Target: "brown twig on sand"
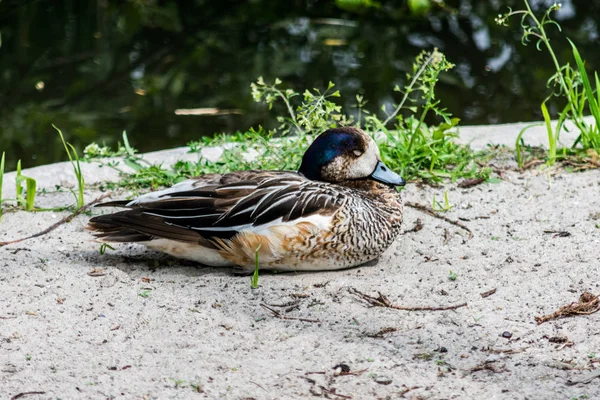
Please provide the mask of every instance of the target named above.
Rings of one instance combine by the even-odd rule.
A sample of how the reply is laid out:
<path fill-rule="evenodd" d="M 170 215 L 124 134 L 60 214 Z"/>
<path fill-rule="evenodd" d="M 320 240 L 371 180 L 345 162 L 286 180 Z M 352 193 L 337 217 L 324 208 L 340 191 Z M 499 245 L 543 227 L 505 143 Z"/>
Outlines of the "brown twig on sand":
<path fill-rule="evenodd" d="M 381 307 L 391 308 L 399 310 L 408 311 L 433 311 L 454 310 L 458 308 L 465 307 L 467 306 L 467 303 L 462 303 L 457 305 L 441 307 L 425 307 L 427 306 L 415 307 L 402 306 L 396 305 L 391 303 L 388 298 L 379 292 L 378 291 L 379 297 L 374 297 L 361 292 L 354 288 L 348 288 L 349 293 L 354 295 L 367 302 L 372 306 Z"/>
<path fill-rule="evenodd" d="M 415 220 L 415 225 L 410 229 L 403 232 L 403 234 L 415 232 L 422 230 L 424 225 L 423 224 L 421 218 L 417 218 L 416 222 Z"/>
<path fill-rule="evenodd" d="M 287 320 L 298 320 L 298 321 L 315 323 L 322 322 L 320 321 L 315 319 L 311 319 L 294 317 L 285 316 L 276 310 L 263 303 L 259 305 L 269 311 L 272 315 L 280 319 Z"/>
<path fill-rule="evenodd" d="M 473 237 L 472 231 L 466 226 L 458 221 L 453 220 L 447 217 L 441 215 L 437 213 L 429 207 L 421 204 L 410 202 L 405 202 L 406 206 L 416 209 L 422 212 L 431 216 L 445 221 L 451 224 L 459 227 L 463 229 L 469 233 L 469 240 Z"/>
<path fill-rule="evenodd" d="M 73 218 L 89 209 L 92 206 L 98 203 L 104 199 L 110 196 L 110 192 L 97 198 L 91 202 L 78 209 L 73 213 L 57 222 L 46 229 L 33 235 L 18 239 L 10 241 L 0 242 L 0 247 L 5 246 L 11 244 L 18 243 L 30 239 L 44 235 L 54 230 L 63 224 L 70 222 Z"/>
<path fill-rule="evenodd" d="M 523 171 L 542 164 L 546 162 L 545 161 L 540 159 L 533 159 L 524 164 L 520 169 L 520 171 Z"/>
<path fill-rule="evenodd" d="M 44 394 L 47 392 L 39 391 L 33 391 L 29 392 L 26 392 L 20 393 L 12 397 L 11 396 L 11 400 L 16 400 L 22 397 L 30 395 Z"/>
<path fill-rule="evenodd" d="M 478 185 L 482 183 L 487 179 L 484 178 L 475 178 L 471 179 L 466 179 L 461 182 L 457 185 L 460 188 L 470 188 Z"/>
<path fill-rule="evenodd" d="M 487 370 L 496 373 L 508 372 L 508 370 L 505 365 L 498 367 L 493 364 L 493 361 L 485 361 L 484 363 L 477 365 L 473 367 L 468 371 L 471 373 Z"/>
<path fill-rule="evenodd" d="M 488 291 L 484 292 L 480 294 L 482 298 L 486 298 L 496 293 L 497 289 L 498 288 L 495 288 Z"/>
<path fill-rule="evenodd" d="M 553 313 L 548 315 L 535 317 L 536 323 L 541 324 L 547 321 L 564 317 L 576 315 L 588 315 L 600 311 L 600 297 L 592 294 L 588 292 L 584 292 L 580 297 L 578 302 L 575 302 L 561 307 Z"/>

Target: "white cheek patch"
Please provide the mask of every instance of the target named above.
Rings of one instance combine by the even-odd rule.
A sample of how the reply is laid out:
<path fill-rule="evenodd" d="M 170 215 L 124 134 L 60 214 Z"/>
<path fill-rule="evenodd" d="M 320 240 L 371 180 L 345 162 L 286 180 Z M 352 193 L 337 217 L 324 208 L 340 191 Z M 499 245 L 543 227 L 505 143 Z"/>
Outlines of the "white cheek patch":
<path fill-rule="evenodd" d="M 368 147 L 364 154 L 355 160 L 350 166 L 348 170 L 348 178 L 353 179 L 357 179 L 364 178 L 370 175 L 375 170 L 376 166 L 380 159 L 380 155 L 379 150 L 375 142 L 370 138 Z"/>

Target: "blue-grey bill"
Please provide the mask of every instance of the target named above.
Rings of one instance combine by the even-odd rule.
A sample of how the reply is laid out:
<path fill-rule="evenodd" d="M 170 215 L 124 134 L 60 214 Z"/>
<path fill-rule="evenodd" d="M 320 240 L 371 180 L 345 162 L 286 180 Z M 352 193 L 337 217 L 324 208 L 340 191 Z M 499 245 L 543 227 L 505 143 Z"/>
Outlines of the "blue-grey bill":
<path fill-rule="evenodd" d="M 400 176 L 387 167 L 382 161 L 379 161 L 375 169 L 371 175 L 371 178 L 382 183 L 395 186 L 404 186 L 407 182 Z"/>

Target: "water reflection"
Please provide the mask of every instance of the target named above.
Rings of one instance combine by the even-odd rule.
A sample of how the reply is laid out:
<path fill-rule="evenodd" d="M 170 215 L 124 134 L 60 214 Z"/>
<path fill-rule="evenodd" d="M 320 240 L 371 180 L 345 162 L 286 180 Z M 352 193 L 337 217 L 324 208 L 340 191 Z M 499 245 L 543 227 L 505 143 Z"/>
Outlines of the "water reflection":
<path fill-rule="evenodd" d="M 382 0 L 380 8 L 351 8 L 350 12 L 343 1 L 292 1 L 264 0 L 215 2 L 206 0 L 158 2 L 152 0 L 0 1 L 0 31 L 2 38 L 0 65 L 0 150 L 7 151 L 9 169 L 22 157 L 25 167 L 65 158 L 51 123 L 58 125 L 79 148 L 91 141 L 114 143 L 126 129 L 133 144 L 144 151 L 172 147 L 214 132 L 242 130 L 255 125 L 275 126 L 273 115 L 251 101 L 248 84 L 261 75 L 268 79 L 279 77 L 297 89 L 327 86 L 329 80 L 336 82 L 348 106 L 353 103 L 356 92 L 362 93 L 373 111 L 399 100 L 392 87 L 403 84 L 413 58 L 424 48 L 439 47 L 457 67 L 442 77 L 438 94 L 444 105 L 465 124 L 496 123 L 540 119 L 539 103 L 547 96 L 546 80 L 553 74 L 551 59 L 531 46 L 522 47 L 516 19 L 510 29 L 496 26 L 493 19 L 508 6 L 520 8 L 520 2 L 479 1 L 475 0 L 449 1 L 444 8 L 433 6 L 423 15 L 414 14 L 402 1 Z M 600 56 L 597 52 L 599 3 L 580 0 L 564 2 L 558 16 L 565 35 L 576 41 L 591 70 L 597 68 Z M 556 51 L 561 60 L 570 60 L 570 52 L 565 37 L 550 29 Z M 539 10 L 551 2 L 538 0 L 530 3 Z M 175 110 L 204 109 L 195 115 Z"/>

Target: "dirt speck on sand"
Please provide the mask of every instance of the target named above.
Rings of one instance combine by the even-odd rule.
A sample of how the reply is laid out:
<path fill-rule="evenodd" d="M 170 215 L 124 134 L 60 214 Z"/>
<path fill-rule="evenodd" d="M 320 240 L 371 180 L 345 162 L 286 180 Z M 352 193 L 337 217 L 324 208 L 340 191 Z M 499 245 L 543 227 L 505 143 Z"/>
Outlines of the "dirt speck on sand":
<path fill-rule="evenodd" d="M 133 398 L 288 399 L 318 396 L 333 399 L 482 399 L 567 399 L 600 398 L 600 313 L 554 319 L 539 325 L 535 319 L 575 302 L 582 293 L 600 294 L 600 230 L 596 216 L 600 211 L 600 170 L 572 174 L 506 173 L 503 182 L 434 188 L 407 186 L 404 200 L 427 205 L 447 191 L 453 208 L 444 215 L 467 226 L 473 234 L 411 208 L 406 209 L 405 232 L 377 262 L 350 270 L 316 273 L 260 274 L 260 289 L 250 289 L 250 277 L 233 276 L 228 269 L 208 268 L 155 253 L 137 245 L 118 245 L 101 256 L 98 245 L 83 228 L 90 216 L 80 215 L 47 235 L 0 248 L 0 391 L 2 397 L 45 398 Z M 65 217 L 68 213 L 44 213 L 6 212 L 0 225 L 0 242 L 32 234 Z M 467 303 L 466 307 L 435 311 L 407 311 L 386 307 L 375 307 L 349 292 L 351 288 L 375 298 L 381 293 L 392 305 L 408 307 L 441 307 Z M 69 193 L 54 193 L 38 197 L 42 207 L 70 202 Z M 88 201 L 100 196 L 90 191 Z"/>

